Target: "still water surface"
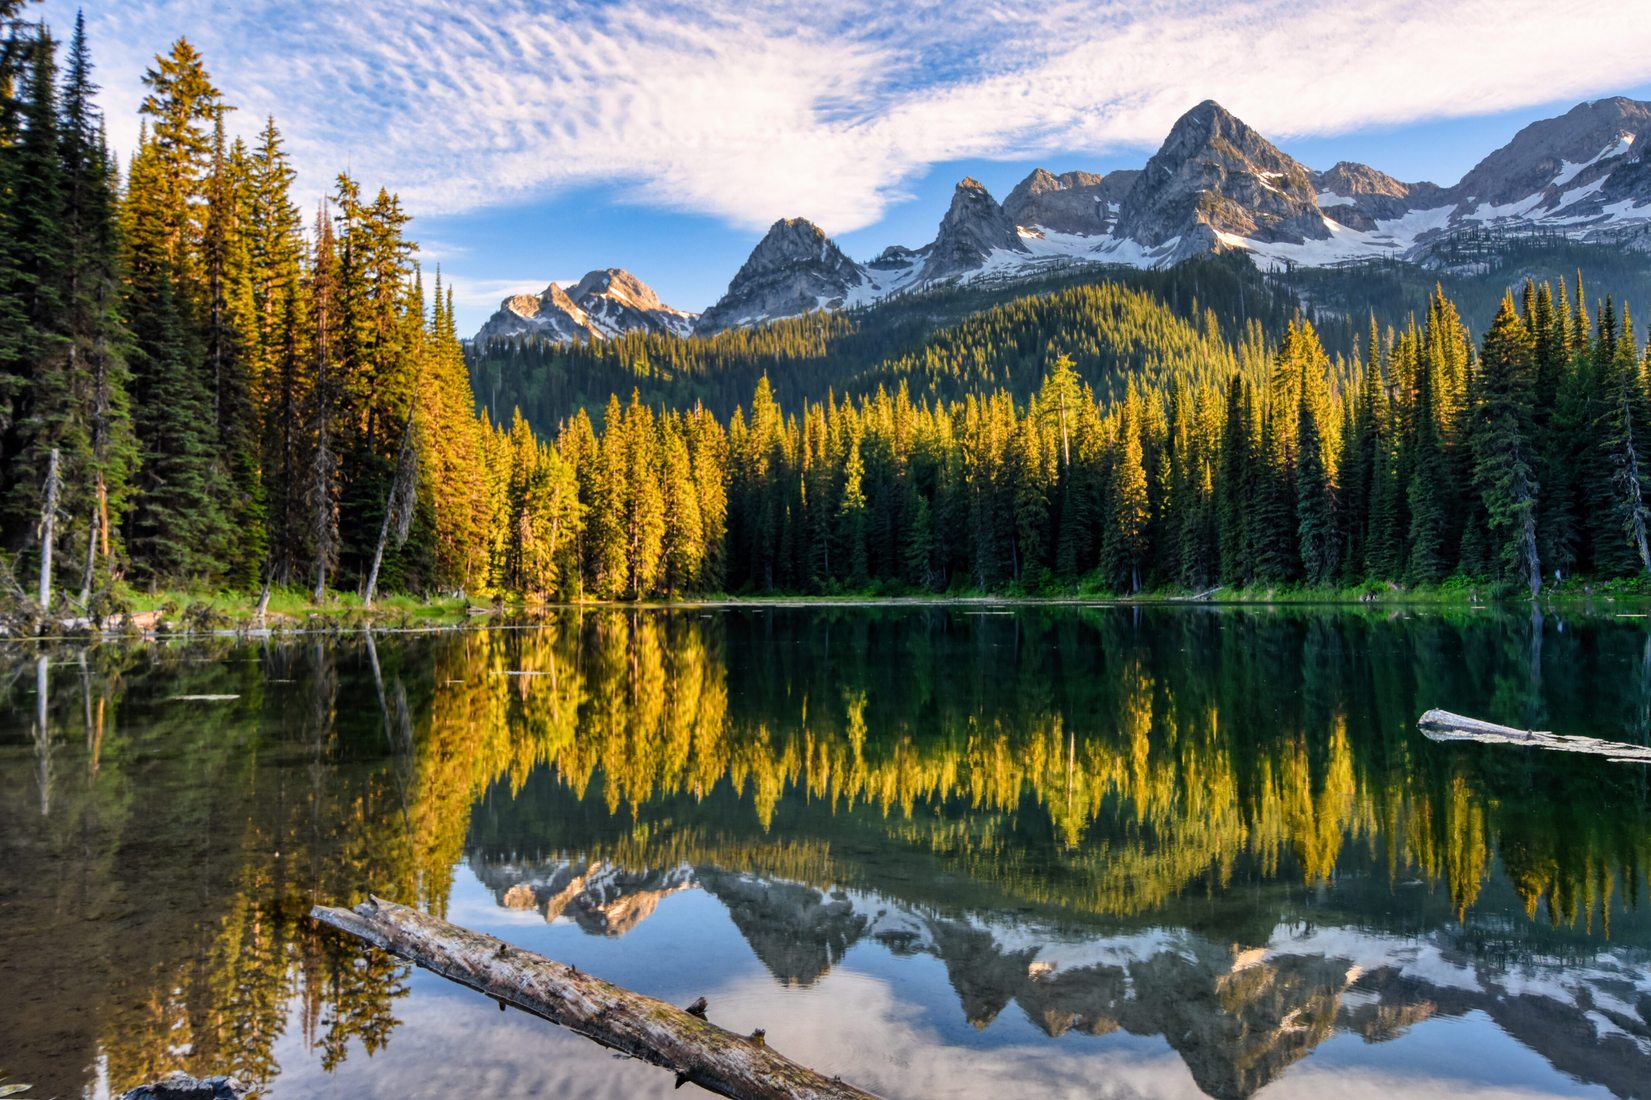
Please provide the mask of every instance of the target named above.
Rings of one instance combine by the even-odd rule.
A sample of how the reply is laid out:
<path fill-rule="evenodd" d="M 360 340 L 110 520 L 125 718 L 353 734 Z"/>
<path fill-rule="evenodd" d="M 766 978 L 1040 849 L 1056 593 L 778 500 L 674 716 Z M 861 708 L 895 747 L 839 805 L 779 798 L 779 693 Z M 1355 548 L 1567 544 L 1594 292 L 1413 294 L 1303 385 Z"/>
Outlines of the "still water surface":
<path fill-rule="evenodd" d="M 1651 1096 L 1651 792 L 1647 768 L 1504 747 L 1429 744 L 1413 725 L 1433 705 L 1503 722 L 1644 742 L 1651 736 L 1651 638 L 1647 620 L 1205 609 L 964 608 L 573 611 L 533 628 L 259 643 L 219 642 L 0 654 L 0 1080 L 33 1084 L 30 1096 L 105 1096 L 172 1068 L 239 1074 L 264 1097 L 669 1096 L 672 1078 L 309 926 L 309 905 L 389 895 L 679 1005 L 706 995 L 713 1020 L 887 1096 Z"/>

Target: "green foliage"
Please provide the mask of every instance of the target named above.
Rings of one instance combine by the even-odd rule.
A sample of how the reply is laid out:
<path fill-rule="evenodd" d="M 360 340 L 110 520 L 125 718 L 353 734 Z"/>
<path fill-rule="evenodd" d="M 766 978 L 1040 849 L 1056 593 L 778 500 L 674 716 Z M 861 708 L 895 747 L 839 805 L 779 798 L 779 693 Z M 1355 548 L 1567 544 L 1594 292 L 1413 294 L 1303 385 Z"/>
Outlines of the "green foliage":
<path fill-rule="evenodd" d="M 385 590 L 637 599 L 707 592 L 1112 591 L 1412 583 L 1541 586 L 1545 573 L 1609 578 L 1651 573 L 1643 446 L 1651 436 L 1651 372 L 1625 305 L 1588 299 L 1582 281 L 1504 291 L 1478 354 L 1463 315 L 1482 321 L 1481 294 L 1510 264 L 1588 259 L 1611 287 L 1634 284 L 1635 263 L 1563 241 L 1458 236 L 1434 246 L 1442 282 L 1425 285 L 1414 266 L 1264 274 L 1236 253 L 1155 272 L 1081 267 L 1036 283 L 944 288 L 845 313 L 821 313 L 703 338 L 643 335 L 569 346 L 516 338 L 462 351 L 440 271 L 428 296 L 399 198 L 342 175 L 308 235 L 301 228 L 281 133 L 269 119 L 251 147 L 225 136 L 226 105 L 194 48 L 182 38 L 146 73 L 145 132 L 122 191 L 102 141 L 84 34 L 78 28 L 63 76 L 45 29 L 9 22 L 3 58 L 10 93 L 0 107 L 0 544 L 12 569 L 37 554 L 45 463 L 57 451 L 64 477 L 55 530 L 87 604 L 123 575 L 143 584 L 304 585 L 317 603 L 334 587 L 361 589 L 378 561 Z M 1328 308 L 1303 316 L 1301 296 Z"/>

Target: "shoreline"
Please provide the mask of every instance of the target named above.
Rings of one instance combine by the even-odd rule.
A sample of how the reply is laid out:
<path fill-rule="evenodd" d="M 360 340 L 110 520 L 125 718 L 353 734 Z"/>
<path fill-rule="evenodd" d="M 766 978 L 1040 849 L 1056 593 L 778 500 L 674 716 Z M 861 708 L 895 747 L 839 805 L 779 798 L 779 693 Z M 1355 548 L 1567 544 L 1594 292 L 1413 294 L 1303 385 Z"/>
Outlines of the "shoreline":
<path fill-rule="evenodd" d="M 469 597 L 421 598 L 394 594 L 369 609 L 349 594 L 319 605 L 288 593 L 258 616 L 258 595 L 236 592 L 133 594 L 128 610 L 96 622 L 83 616 L 58 619 L 59 631 L 27 632 L 12 627 L 0 629 L 0 644 L 33 644 L 57 642 L 143 642 L 202 637 L 260 638 L 353 633 L 369 629 L 378 634 L 531 627 L 536 619 L 561 610 L 706 611 L 736 609 L 852 609 L 981 608 L 1002 609 L 1227 608 L 1328 609 L 1344 611 L 1470 612 L 1565 611 L 1598 617 L 1651 618 L 1651 593 L 1622 587 L 1568 586 L 1534 599 L 1486 594 L 1467 586 L 1411 590 L 1332 589 L 1220 589 L 1194 594 L 1167 592 L 1124 596 L 1069 594 L 830 594 L 714 595 L 633 600 L 524 601 L 483 602 Z"/>

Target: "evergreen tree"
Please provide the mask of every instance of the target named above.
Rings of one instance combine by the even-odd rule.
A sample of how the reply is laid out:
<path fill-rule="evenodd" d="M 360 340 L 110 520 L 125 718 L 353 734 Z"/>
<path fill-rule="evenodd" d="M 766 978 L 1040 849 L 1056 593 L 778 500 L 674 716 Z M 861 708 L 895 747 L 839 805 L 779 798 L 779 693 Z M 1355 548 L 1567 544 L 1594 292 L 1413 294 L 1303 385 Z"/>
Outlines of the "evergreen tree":
<path fill-rule="evenodd" d="M 1119 419 L 1107 496 L 1108 523 L 1103 546 L 1103 559 L 1109 580 L 1115 589 L 1133 593 L 1141 591 L 1148 552 L 1147 531 L 1150 515 L 1140 430 L 1133 396 L 1126 403 Z"/>
<path fill-rule="evenodd" d="M 1325 584 L 1338 574 L 1341 550 L 1334 492 L 1322 456 L 1322 442 L 1312 404 L 1304 394 L 1299 402 L 1298 455 L 1296 479 L 1299 551 L 1307 582 L 1315 584 Z"/>
<path fill-rule="evenodd" d="M 1509 294 L 1505 298 L 1485 339 L 1476 380 L 1477 397 L 1469 440 L 1474 459 L 1474 482 L 1480 492 L 1498 560 L 1503 569 L 1526 584 L 1534 598 L 1543 582 L 1536 534 L 1537 486 L 1532 467 L 1532 442 L 1531 399 L 1534 387 L 1533 341 Z"/>

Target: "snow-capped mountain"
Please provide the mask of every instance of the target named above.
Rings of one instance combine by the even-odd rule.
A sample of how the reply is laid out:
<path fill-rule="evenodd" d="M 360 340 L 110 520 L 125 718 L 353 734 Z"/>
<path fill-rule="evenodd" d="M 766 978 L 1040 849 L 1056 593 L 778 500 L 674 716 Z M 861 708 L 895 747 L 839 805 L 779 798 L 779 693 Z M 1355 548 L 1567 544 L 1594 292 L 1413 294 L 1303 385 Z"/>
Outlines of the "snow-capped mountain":
<path fill-rule="evenodd" d="M 492 339 L 532 333 L 557 341 L 606 339 L 637 330 L 680 335 L 691 333 L 696 315 L 664 305 L 652 288 L 624 270 L 611 268 L 589 272 L 576 284 L 566 289 L 552 282 L 540 295 L 516 295 L 503 300 L 498 311 L 484 324 L 473 339 L 480 344 Z"/>
<path fill-rule="evenodd" d="M 777 220 L 758 244 L 734 278 L 726 295 L 700 317 L 695 331 L 706 333 L 756 323 L 769 318 L 792 316 L 820 309 L 838 309 L 866 280 L 865 270 L 847 257 L 816 225 L 803 218 Z"/>
<path fill-rule="evenodd" d="M 1508 235 L 1542 232 L 1651 250 L 1651 104 L 1618 97 L 1580 104 L 1563 116 L 1530 124 L 1450 187 L 1396 179 L 1364 164 L 1344 162 L 1321 172 L 1301 164 L 1212 100 L 1183 114 L 1143 169 L 1100 174 L 1035 170 L 1000 204 L 973 178 L 959 182 L 933 241 L 920 247 L 892 246 L 865 263 L 852 260 L 815 224 L 799 217 L 776 222 L 752 252 L 719 301 L 698 318 L 660 305 L 651 291 L 624 272 L 594 272 L 566 293 L 554 285 L 542 295 L 507 299 L 476 339 L 534 331 L 556 340 L 589 339 L 638 328 L 705 334 L 814 311 L 860 306 L 938 284 L 1022 279 L 1083 263 L 1162 267 L 1214 252 L 1243 250 L 1262 267 L 1329 266 L 1382 256 L 1426 264 L 1433 246 L 1461 231 L 1487 229 Z"/>
<path fill-rule="evenodd" d="M 830 293 L 773 302 L 752 291 L 744 268 L 695 331 L 704 332 L 821 309 L 863 304 L 939 282 L 1017 279 L 1082 262 L 1158 268 L 1217 251 L 1246 250 L 1260 266 L 1326 266 L 1380 256 L 1424 262 L 1430 246 L 1462 229 L 1487 228 L 1508 233 L 1545 231 L 1580 239 L 1651 243 L 1651 104 L 1616 97 L 1579 105 L 1563 116 L 1533 123 L 1449 188 L 1428 182 L 1405 183 L 1366 165 L 1344 162 L 1318 172 L 1296 161 L 1214 101 L 1203 102 L 1182 116 L 1144 169 L 1107 174 L 1032 172 L 999 206 L 975 180 L 961 181 L 934 242 L 921 248 L 892 247 L 867 264 L 852 264 L 821 234 L 814 248 L 839 256 Z M 783 267 L 762 272 L 767 282 L 784 279 Z M 1001 231 L 1005 221 L 1015 227 L 1014 238 Z"/>

